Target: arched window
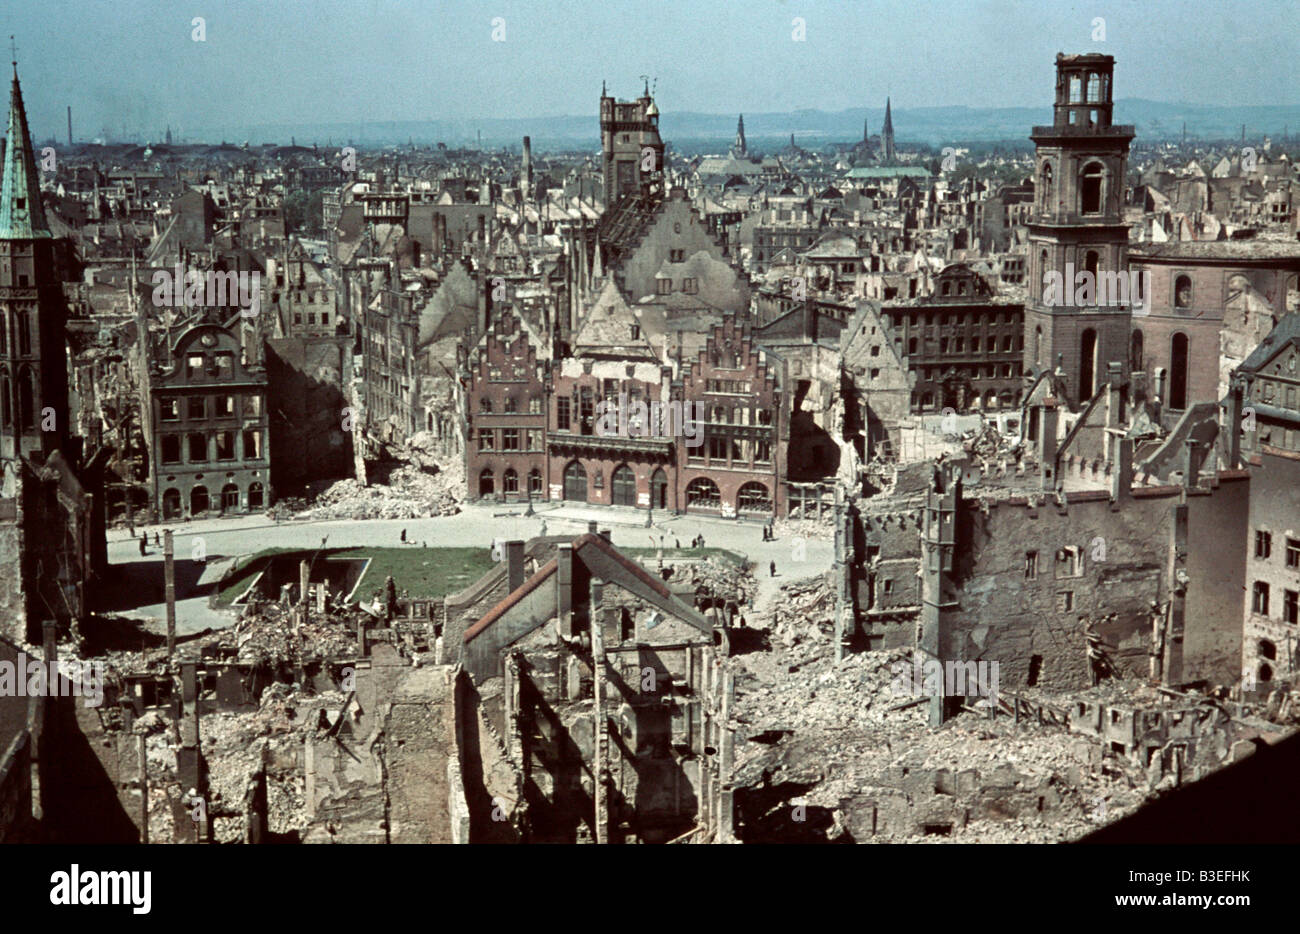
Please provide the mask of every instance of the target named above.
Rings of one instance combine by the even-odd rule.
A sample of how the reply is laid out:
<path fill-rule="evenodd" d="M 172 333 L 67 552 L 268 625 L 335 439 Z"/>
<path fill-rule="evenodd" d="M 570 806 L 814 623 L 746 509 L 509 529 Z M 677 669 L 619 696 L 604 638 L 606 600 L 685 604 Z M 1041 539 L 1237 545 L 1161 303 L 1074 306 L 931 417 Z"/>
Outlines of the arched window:
<path fill-rule="evenodd" d="M 1036 326 L 1034 337 L 1034 358 L 1035 364 L 1041 366 L 1042 362 L 1041 354 L 1042 344 L 1042 330 L 1041 326 Z"/>
<path fill-rule="evenodd" d="M 1053 204 L 1053 171 L 1051 162 L 1044 162 L 1040 174 L 1040 206 L 1045 211 L 1051 211 Z"/>
<path fill-rule="evenodd" d="M 1098 251 L 1092 250 L 1088 250 L 1085 254 L 1084 266 L 1086 271 L 1092 274 L 1094 278 L 1094 286 L 1097 286 L 1095 281 L 1099 270 L 1099 255 Z M 1098 297 L 1100 301 L 1100 293 L 1097 291 Z"/>
<path fill-rule="evenodd" d="M 738 512 L 761 513 L 770 513 L 772 509 L 772 503 L 767 487 L 761 483 L 754 481 L 746 483 L 739 488 L 737 499 Z"/>
<path fill-rule="evenodd" d="M 1095 368 L 1097 356 L 1097 332 L 1092 329 L 1087 329 L 1081 334 L 1080 345 L 1080 368 L 1079 372 L 1080 388 L 1079 403 L 1091 398 L 1095 389 Z"/>
<path fill-rule="evenodd" d="M 611 482 L 612 504 L 617 505 L 636 506 L 636 484 L 635 475 L 631 468 L 626 465 L 620 465 L 612 474 Z"/>
<path fill-rule="evenodd" d="M 531 469 L 528 475 L 528 489 L 531 494 L 540 494 L 543 492 L 542 485 L 542 474 L 539 468 L 535 468 Z"/>
<path fill-rule="evenodd" d="M 518 475 L 514 468 L 508 468 L 503 475 L 503 492 L 507 494 L 518 494 Z"/>
<path fill-rule="evenodd" d="M 1043 248 L 1040 252 L 1039 258 L 1038 281 L 1039 284 L 1045 291 L 1046 287 L 1046 277 L 1049 270 L 1049 252 L 1047 248 Z"/>
<path fill-rule="evenodd" d="M 1144 372 L 1144 338 L 1142 330 L 1134 330 L 1131 336 L 1130 357 L 1130 370 L 1133 372 Z"/>
<path fill-rule="evenodd" d="M 566 467 L 564 473 L 564 499 L 574 501 L 585 502 L 587 498 L 587 478 L 586 471 L 579 462 L 574 460 Z"/>
<path fill-rule="evenodd" d="M 190 503 L 190 516 L 200 516 L 206 514 L 210 509 L 209 496 L 206 487 L 201 485 L 195 487 L 191 490 Z"/>
<path fill-rule="evenodd" d="M 1186 334 L 1179 332 L 1174 334 L 1171 340 L 1171 348 L 1168 404 L 1170 408 L 1183 411 L 1187 406 L 1189 340 Z"/>
<path fill-rule="evenodd" d="M 18 385 L 18 428 L 23 429 L 29 429 L 34 427 L 34 375 L 29 371 L 19 373 L 17 381 Z"/>
<path fill-rule="evenodd" d="M 252 510 L 264 508 L 264 486 L 260 483 L 255 481 L 249 484 L 248 495 L 248 508 Z"/>
<path fill-rule="evenodd" d="M 481 471 L 479 478 L 479 496 L 489 496 L 495 494 L 495 485 L 494 474 L 490 468 L 486 468 Z"/>
<path fill-rule="evenodd" d="M 716 510 L 720 508 L 720 495 L 718 487 L 711 479 L 704 477 L 698 477 L 690 481 L 686 489 L 686 495 L 688 509 L 701 509 Z"/>
<path fill-rule="evenodd" d="M 1176 308 L 1190 308 L 1192 303 L 1192 282 L 1190 277 L 1184 274 L 1180 274 L 1175 278 L 1174 293 L 1174 303 Z"/>
<path fill-rule="evenodd" d="M 0 375 L 0 426 L 9 427 L 12 423 L 11 383 L 7 375 Z"/>
<path fill-rule="evenodd" d="M 230 512 L 238 510 L 240 497 L 238 487 L 233 484 L 227 484 L 223 486 L 221 494 L 221 512 Z"/>
<path fill-rule="evenodd" d="M 1100 163 L 1093 162 L 1084 167 L 1080 175 L 1080 211 L 1084 214 L 1102 214 L 1102 195 L 1103 169 Z"/>
<path fill-rule="evenodd" d="M 181 517 L 181 497 L 179 491 L 174 488 L 169 488 L 164 492 L 162 500 L 162 517 L 167 520 L 178 519 Z"/>

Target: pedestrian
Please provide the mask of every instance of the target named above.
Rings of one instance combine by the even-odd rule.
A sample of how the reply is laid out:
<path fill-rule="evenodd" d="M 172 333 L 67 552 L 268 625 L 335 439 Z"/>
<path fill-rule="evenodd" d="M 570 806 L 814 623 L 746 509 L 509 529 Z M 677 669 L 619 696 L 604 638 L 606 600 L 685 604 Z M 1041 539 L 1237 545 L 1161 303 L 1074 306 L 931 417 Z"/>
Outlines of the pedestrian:
<path fill-rule="evenodd" d="M 699 537 L 699 547 L 704 549 L 705 545 L 705 540 L 702 534 Z"/>
<path fill-rule="evenodd" d="M 770 561 L 770 576 L 775 578 L 776 574 L 776 566 L 774 561 Z"/>
<path fill-rule="evenodd" d="M 145 556 L 147 553 L 147 548 L 145 538 L 144 540 L 143 536 L 139 542 L 139 549 L 141 556 Z"/>
<path fill-rule="evenodd" d="M 677 550 L 681 550 L 680 541 L 678 538 L 675 538 L 675 549 Z"/>
<path fill-rule="evenodd" d="M 155 533 L 155 545 L 161 548 L 161 541 L 159 533 Z M 147 532 L 145 534 L 147 537 Z"/>
<path fill-rule="evenodd" d="M 400 539 L 402 543 L 406 543 L 407 539 L 407 532 L 405 528 L 401 530 Z"/>
<path fill-rule="evenodd" d="M 546 537 L 547 533 L 547 524 L 546 520 L 543 520 L 541 525 L 540 532 L 540 537 Z"/>

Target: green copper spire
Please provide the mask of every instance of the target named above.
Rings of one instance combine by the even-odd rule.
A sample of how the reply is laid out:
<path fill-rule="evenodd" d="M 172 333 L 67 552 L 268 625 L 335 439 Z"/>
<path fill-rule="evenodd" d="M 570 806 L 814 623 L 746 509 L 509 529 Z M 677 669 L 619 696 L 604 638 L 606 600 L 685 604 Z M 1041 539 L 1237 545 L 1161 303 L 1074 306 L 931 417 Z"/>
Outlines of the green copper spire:
<path fill-rule="evenodd" d="M 39 180 L 15 66 L 11 94 L 11 101 L 3 167 L 3 183 L 0 189 L 0 239 L 7 240 L 52 237 L 46 222 L 40 195 Z"/>

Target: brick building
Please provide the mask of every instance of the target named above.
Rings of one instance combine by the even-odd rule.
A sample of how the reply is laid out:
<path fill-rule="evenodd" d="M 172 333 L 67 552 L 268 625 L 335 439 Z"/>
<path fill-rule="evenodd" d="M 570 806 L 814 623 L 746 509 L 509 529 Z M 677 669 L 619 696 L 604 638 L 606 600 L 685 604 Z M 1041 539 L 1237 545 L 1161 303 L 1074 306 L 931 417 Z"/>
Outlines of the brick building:
<path fill-rule="evenodd" d="M 235 334 L 218 324 L 201 322 L 187 328 L 166 347 L 165 358 L 151 360 L 144 404 L 144 429 L 150 445 L 150 487 L 155 514 L 164 520 L 262 511 L 272 503 L 267 405 L 267 375 L 263 365 L 245 361 Z"/>
<path fill-rule="evenodd" d="M 1144 296 L 1146 314 L 1133 316 L 1129 358 L 1134 372 L 1141 372 L 1149 394 L 1160 399 L 1166 409 L 1178 413 L 1199 402 L 1217 402 L 1228 392 L 1230 374 L 1287 313 L 1288 292 L 1293 293 L 1300 268 L 1300 243 L 1241 241 L 1180 242 L 1144 245 L 1130 254 L 1130 266 L 1150 288 L 1150 296 Z"/>
<path fill-rule="evenodd" d="M 469 354 L 468 383 L 466 390 L 466 476 L 470 495 L 482 498 L 494 497 L 509 502 L 546 499 L 548 469 L 545 448 L 549 386 L 549 365 L 545 355 L 545 344 L 522 317 L 507 305 L 495 308 L 492 323 Z"/>
<path fill-rule="evenodd" d="M 881 313 L 894 349 L 906 361 L 912 385 L 910 403 L 912 412 L 993 410 L 1017 407 L 1021 401 L 1024 356 L 1023 335 L 1024 306 L 1018 301 L 1000 298 L 984 277 L 965 264 L 953 264 L 935 277 L 933 294 L 923 298 L 884 304 Z"/>
<path fill-rule="evenodd" d="M 693 446 L 678 438 L 677 500 L 687 512 L 717 513 L 726 517 L 749 515 L 764 518 L 784 513 L 783 469 L 789 435 L 778 364 L 756 343 L 748 326 L 729 314 L 722 325 L 715 326 L 703 351 L 683 368 L 681 398 L 696 411 L 705 413 L 701 443 Z"/>

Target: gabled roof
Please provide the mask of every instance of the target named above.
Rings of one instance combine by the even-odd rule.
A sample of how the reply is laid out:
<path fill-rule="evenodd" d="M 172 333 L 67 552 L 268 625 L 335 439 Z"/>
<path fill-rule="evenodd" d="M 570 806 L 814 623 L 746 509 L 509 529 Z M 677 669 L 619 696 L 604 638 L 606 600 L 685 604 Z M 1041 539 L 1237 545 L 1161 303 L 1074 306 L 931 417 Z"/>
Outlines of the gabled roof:
<path fill-rule="evenodd" d="M 661 609 L 706 634 L 711 634 L 714 628 L 700 613 L 677 598 L 666 585 L 599 535 L 588 533 L 573 541 L 574 560 L 583 560 L 590 568 L 593 560 L 601 564 L 595 576 L 607 582 L 622 586 Z M 540 568 L 535 574 L 502 600 L 464 633 L 464 642 L 468 643 L 484 631 L 557 572 L 558 560 L 553 558 Z"/>
<path fill-rule="evenodd" d="M 1300 346 L 1300 312 L 1293 312 L 1283 317 L 1267 336 L 1261 342 L 1238 368 L 1238 372 L 1254 373 L 1264 366 L 1289 345 Z"/>
<path fill-rule="evenodd" d="M 600 295 L 586 315 L 573 341 L 574 355 L 613 355 L 654 360 L 658 359 L 648 340 L 640 329 L 640 322 L 611 277 L 606 283 Z M 637 327 L 639 336 L 633 337 L 633 327 Z"/>

